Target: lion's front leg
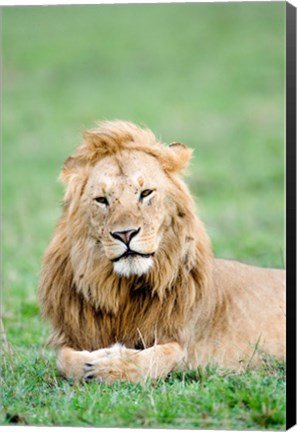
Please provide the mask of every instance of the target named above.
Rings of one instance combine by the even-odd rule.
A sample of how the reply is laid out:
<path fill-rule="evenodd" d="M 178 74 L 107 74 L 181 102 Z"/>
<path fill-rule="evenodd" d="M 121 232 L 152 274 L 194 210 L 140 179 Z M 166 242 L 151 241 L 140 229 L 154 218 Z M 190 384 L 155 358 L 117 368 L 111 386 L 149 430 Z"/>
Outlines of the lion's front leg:
<path fill-rule="evenodd" d="M 99 350 L 97 358 L 90 362 L 86 362 L 84 369 L 84 377 L 85 381 L 97 381 L 104 382 L 109 384 L 118 381 L 143 382 L 149 378 L 154 379 L 165 377 L 168 373 L 182 362 L 185 358 L 185 351 L 177 342 L 173 342 L 162 345 L 157 345 L 140 351 L 126 348 L 118 343 L 111 348 L 104 350 Z"/>

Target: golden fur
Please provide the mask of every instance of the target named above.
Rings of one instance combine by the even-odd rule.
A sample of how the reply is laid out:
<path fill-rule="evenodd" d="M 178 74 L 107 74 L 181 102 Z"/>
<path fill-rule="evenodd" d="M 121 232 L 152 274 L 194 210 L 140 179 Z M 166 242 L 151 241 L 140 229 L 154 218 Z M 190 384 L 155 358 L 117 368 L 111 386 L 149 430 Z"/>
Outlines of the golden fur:
<path fill-rule="evenodd" d="M 237 369 L 250 360 L 256 361 L 255 348 L 280 357 L 284 357 L 284 274 L 282 270 L 256 268 L 233 261 L 213 259 L 209 238 L 202 223 L 195 213 L 193 200 L 179 174 L 187 164 L 192 151 L 179 142 L 167 147 L 158 142 L 152 132 L 127 122 L 116 121 L 102 123 L 85 133 L 84 141 L 73 155 L 65 161 L 61 176 L 66 185 L 63 213 L 44 258 L 39 293 L 43 316 L 51 321 L 53 331 L 49 342 L 58 350 L 57 366 L 62 374 L 88 380 L 95 379 L 110 382 L 120 378 L 135 381 L 163 376 L 175 368 L 188 368 L 214 361 L 221 366 Z M 134 255 L 125 255 L 130 249 Z"/>

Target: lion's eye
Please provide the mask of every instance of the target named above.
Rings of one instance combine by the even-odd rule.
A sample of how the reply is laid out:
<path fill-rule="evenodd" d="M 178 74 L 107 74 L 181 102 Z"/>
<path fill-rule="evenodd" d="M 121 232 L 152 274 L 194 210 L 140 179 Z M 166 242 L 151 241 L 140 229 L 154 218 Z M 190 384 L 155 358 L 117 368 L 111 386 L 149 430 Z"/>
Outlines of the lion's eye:
<path fill-rule="evenodd" d="M 142 191 L 140 195 L 140 199 L 142 200 L 142 199 L 147 197 L 153 193 L 154 191 L 149 189 L 145 189 L 147 190 Z"/>
<path fill-rule="evenodd" d="M 107 198 L 105 197 L 96 197 L 95 200 L 97 203 L 103 204 L 107 206 L 109 204 Z"/>

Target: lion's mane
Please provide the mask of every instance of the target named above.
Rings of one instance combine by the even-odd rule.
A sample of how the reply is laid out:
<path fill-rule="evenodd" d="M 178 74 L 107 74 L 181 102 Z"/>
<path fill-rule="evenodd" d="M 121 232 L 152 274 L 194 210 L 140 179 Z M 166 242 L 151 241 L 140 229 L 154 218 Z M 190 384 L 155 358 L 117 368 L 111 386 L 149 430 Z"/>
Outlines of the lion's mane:
<path fill-rule="evenodd" d="M 186 186 L 180 178 L 179 173 L 186 165 L 190 157 L 191 151 L 181 145 L 178 151 L 174 152 L 168 147 L 160 143 L 149 130 L 140 128 L 130 123 L 116 121 L 102 123 L 85 133 L 83 142 L 72 156 L 65 161 L 60 178 L 66 183 L 66 189 L 62 215 L 43 260 L 39 294 L 43 316 L 50 319 L 53 329 L 50 339 L 51 345 L 56 347 L 67 345 L 78 350 L 93 350 L 110 345 L 118 341 L 125 343 L 127 347 L 148 347 L 157 342 L 164 343 L 174 340 L 187 343 L 190 338 L 189 330 L 204 333 L 209 319 L 213 319 L 219 304 L 217 292 L 209 293 L 212 270 L 212 254 L 209 240 L 203 225 L 195 213 L 194 204 Z M 81 215 L 80 198 L 83 192 L 91 167 L 101 159 L 115 153 L 120 159 L 123 149 L 139 150 L 157 158 L 174 185 L 172 204 L 167 210 L 171 220 L 171 229 L 164 233 L 166 246 L 157 251 L 151 271 L 139 277 L 121 278 L 114 273 L 110 261 L 98 258 L 88 236 L 88 227 Z M 78 272 L 73 262 L 81 261 L 84 272 Z"/>

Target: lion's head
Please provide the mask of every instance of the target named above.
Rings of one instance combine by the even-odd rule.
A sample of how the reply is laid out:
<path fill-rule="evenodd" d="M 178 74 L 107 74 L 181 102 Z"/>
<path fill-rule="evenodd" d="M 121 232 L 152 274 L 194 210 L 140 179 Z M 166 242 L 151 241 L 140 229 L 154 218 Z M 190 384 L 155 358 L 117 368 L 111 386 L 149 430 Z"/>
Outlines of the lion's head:
<path fill-rule="evenodd" d="M 97 128 L 87 131 L 85 135 L 85 140 L 74 155 L 67 159 L 64 165 L 61 177 L 68 185 L 66 192 L 66 209 L 76 221 L 75 225 L 79 239 L 87 236 L 98 256 L 112 264 L 113 270 L 118 276 L 130 277 L 134 275 L 140 276 L 150 271 L 159 255 L 168 251 L 168 242 L 172 243 L 171 238 L 175 236 L 176 247 L 185 248 L 186 241 L 190 244 L 191 232 L 181 238 L 182 227 L 190 225 L 183 219 L 189 217 L 189 204 L 190 198 L 185 187 L 175 174 L 185 167 L 191 155 L 191 150 L 181 143 L 174 143 L 167 147 L 158 142 L 150 131 L 141 129 L 130 123 L 116 121 L 100 123 Z M 79 267 L 79 253 L 74 267 Z"/>

